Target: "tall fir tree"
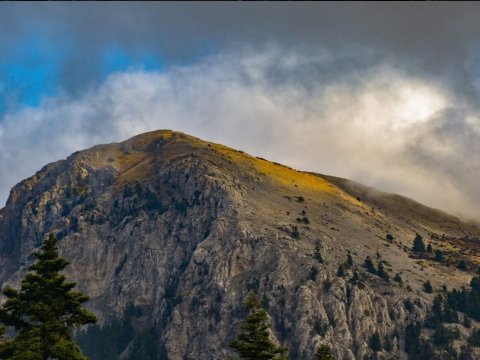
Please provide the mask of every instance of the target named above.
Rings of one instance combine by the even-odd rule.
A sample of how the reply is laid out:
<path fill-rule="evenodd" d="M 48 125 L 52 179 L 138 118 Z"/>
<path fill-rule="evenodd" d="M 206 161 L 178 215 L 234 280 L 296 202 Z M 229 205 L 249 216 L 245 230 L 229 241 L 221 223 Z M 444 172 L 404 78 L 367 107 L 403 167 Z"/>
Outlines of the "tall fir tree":
<path fill-rule="evenodd" d="M 45 241 L 41 251 L 32 255 L 38 260 L 29 269 L 19 291 L 7 286 L 3 292 L 7 300 L 0 309 L 0 321 L 8 327 L 14 327 L 16 336 L 0 346 L 0 358 L 18 360 L 45 360 L 49 359 L 66 360 L 84 360 L 89 359 L 82 355 L 80 349 L 72 339 L 72 328 L 96 322 L 96 316 L 81 306 L 90 298 L 80 292 L 74 291 L 75 283 L 67 281 L 66 276 L 60 273 L 70 263 L 65 259 L 59 256 L 55 237 L 51 234 Z"/>
<path fill-rule="evenodd" d="M 243 321 L 241 325 L 241 331 L 229 345 L 240 355 L 242 359 L 255 360 L 266 360 L 273 359 L 278 355 L 283 359 L 285 355 L 286 349 L 278 346 L 273 343 L 270 337 L 270 332 L 271 324 L 268 318 L 267 312 L 262 308 L 258 299 L 254 292 L 250 291 L 247 296 L 245 307 L 249 310 L 249 314 Z"/>

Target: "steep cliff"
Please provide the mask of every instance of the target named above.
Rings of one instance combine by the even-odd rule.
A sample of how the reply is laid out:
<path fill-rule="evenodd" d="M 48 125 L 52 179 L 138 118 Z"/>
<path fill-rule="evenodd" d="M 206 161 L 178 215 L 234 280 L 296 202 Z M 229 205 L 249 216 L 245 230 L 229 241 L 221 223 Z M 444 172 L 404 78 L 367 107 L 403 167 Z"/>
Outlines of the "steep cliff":
<path fill-rule="evenodd" d="M 135 137 L 125 142 L 96 146 L 49 165 L 13 188 L 5 208 L 0 210 L 0 283 L 17 283 L 32 260 L 30 254 L 39 247 L 46 233 L 56 233 L 62 255 L 71 261 L 67 276 L 92 298 L 89 304 L 105 325 L 130 315 L 133 328 L 119 357 L 127 359 L 135 350 L 135 341 L 148 328 L 159 359 L 224 359 L 233 355 L 228 346 L 244 314 L 242 304 L 248 289 L 256 290 L 271 316 L 277 341 L 289 347 L 290 359 L 311 359 L 319 343 L 329 343 L 338 359 L 362 359 L 373 355 L 369 342 L 373 334 L 379 333 L 384 348 L 379 354 L 387 358 L 404 358 L 405 325 L 426 317 L 434 295 L 445 285 L 450 289 L 468 285 L 479 259 L 480 228 L 397 195 L 386 194 L 343 179 L 302 172 L 177 132 L 157 131 Z M 410 250 L 417 232 L 436 250 L 441 250 L 446 260 L 436 263 L 427 256 L 417 256 Z M 375 266 L 381 261 L 390 280 L 371 273 L 361 265 L 369 255 Z M 433 284 L 434 294 L 424 293 L 423 286 L 427 279 Z M 463 258 L 468 268 L 465 272 L 455 266 Z M 456 340 L 455 348 L 460 349 L 466 340 Z M 403 283 L 391 280 L 397 273 Z M 342 263 L 345 275 L 337 273 Z"/>

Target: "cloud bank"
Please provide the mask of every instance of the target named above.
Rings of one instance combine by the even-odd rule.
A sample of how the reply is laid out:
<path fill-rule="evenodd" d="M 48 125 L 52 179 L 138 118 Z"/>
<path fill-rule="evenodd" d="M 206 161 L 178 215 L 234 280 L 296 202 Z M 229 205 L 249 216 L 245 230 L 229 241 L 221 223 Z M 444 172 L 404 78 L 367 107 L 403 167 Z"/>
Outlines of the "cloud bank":
<path fill-rule="evenodd" d="M 120 141 L 142 132 L 165 128 L 178 130 L 301 169 L 350 178 L 381 189 L 399 193 L 469 219 L 480 220 L 480 194 L 476 180 L 480 173 L 480 115 L 475 107 L 453 92 L 443 83 L 407 71 L 393 62 L 374 62 L 368 66 L 355 66 L 356 62 L 368 63 L 369 59 L 379 59 L 379 54 L 367 48 L 359 52 L 333 52 L 326 50 L 292 49 L 271 45 L 262 50 L 247 48 L 219 52 L 193 64 L 169 67 L 161 72 L 148 72 L 137 69 L 112 74 L 102 83 L 75 97 L 66 94 L 44 99 L 38 108 L 25 108 L 4 114 L 0 122 L 0 202 L 5 203 L 9 188 L 22 179 L 31 175 L 46 163 L 63 158 L 75 151 L 101 143 Z M 350 64 L 339 68 L 338 63 Z"/>

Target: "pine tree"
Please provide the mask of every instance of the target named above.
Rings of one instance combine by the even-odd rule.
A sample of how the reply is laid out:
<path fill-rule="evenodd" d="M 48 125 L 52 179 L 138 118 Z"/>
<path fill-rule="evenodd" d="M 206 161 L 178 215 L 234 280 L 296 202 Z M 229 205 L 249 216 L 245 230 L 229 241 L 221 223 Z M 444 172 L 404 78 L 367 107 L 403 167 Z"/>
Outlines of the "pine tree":
<path fill-rule="evenodd" d="M 269 331 L 271 325 L 268 319 L 268 314 L 261 306 L 254 292 L 250 291 L 247 296 L 247 300 L 245 306 L 249 311 L 248 315 L 241 324 L 241 332 L 236 336 L 235 340 L 230 343 L 230 346 L 240 355 L 242 359 L 259 360 L 263 360 L 274 359 L 277 354 L 284 354 L 286 349 L 275 345 L 271 340 Z"/>
<path fill-rule="evenodd" d="M 347 256 L 346 266 L 349 268 L 353 267 L 354 263 L 353 264 L 353 259 L 350 253 L 348 253 Z"/>
<path fill-rule="evenodd" d="M 366 268 L 369 273 L 376 274 L 377 272 L 375 267 L 370 257 L 371 256 L 367 256 L 364 262 L 363 267 Z"/>
<path fill-rule="evenodd" d="M 388 283 L 389 279 L 389 276 L 384 267 L 382 262 L 379 262 L 378 264 L 377 271 L 377 275 L 382 278 L 386 280 Z"/>
<path fill-rule="evenodd" d="M 439 262 L 443 262 L 444 258 L 443 252 L 440 250 L 435 250 L 435 261 Z"/>
<path fill-rule="evenodd" d="M 398 272 L 393 279 L 394 281 L 399 283 L 402 287 L 403 283 L 403 280 L 400 274 Z"/>
<path fill-rule="evenodd" d="M 339 277 L 345 277 L 346 275 L 345 269 L 343 264 L 339 265 L 339 266 L 337 270 L 337 274 L 335 274 Z"/>
<path fill-rule="evenodd" d="M 22 360 L 45 360 L 49 359 L 66 360 L 87 360 L 73 340 L 71 332 L 73 327 L 97 322 L 95 316 L 81 306 L 85 302 L 90 299 L 81 292 L 72 291 L 76 284 L 66 281 L 66 277 L 59 273 L 69 265 L 67 260 L 59 256 L 55 237 L 50 235 L 39 252 L 32 255 L 38 260 L 30 268 L 21 284 L 21 290 L 16 290 L 10 287 L 5 288 L 4 294 L 7 299 L 0 309 L 0 321 L 4 324 L 15 329 L 16 337 L 0 346 L 0 357 L 5 359 Z"/>
<path fill-rule="evenodd" d="M 380 336 L 378 332 L 376 332 L 370 337 L 369 344 L 369 345 L 372 350 L 372 351 L 377 352 L 382 350 L 382 348 Z"/>
<path fill-rule="evenodd" d="M 433 288 L 429 280 L 428 280 L 423 284 L 423 288 L 424 292 L 429 293 L 433 293 Z"/>
<path fill-rule="evenodd" d="M 316 360 L 336 360 L 331 352 L 330 346 L 326 344 L 322 344 L 318 348 L 314 358 Z"/>
<path fill-rule="evenodd" d="M 462 258 L 457 265 L 457 267 L 459 270 L 466 271 L 467 269 L 467 265 L 466 263 Z"/>
<path fill-rule="evenodd" d="M 414 241 L 412 249 L 414 253 L 424 253 L 425 251 L 425 245 L 422 236 L 417 233 L 415 238 Z"/>

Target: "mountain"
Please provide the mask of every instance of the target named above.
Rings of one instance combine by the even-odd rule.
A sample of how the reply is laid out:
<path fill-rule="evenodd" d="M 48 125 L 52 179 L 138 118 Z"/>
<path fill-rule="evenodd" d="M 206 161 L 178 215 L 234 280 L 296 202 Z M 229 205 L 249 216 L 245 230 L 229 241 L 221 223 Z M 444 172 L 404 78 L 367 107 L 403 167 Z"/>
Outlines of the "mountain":
<path fill-rule="evenodd" d="M 377 355 L 387 359 L 406 358 L 405 349 L 412 341 L 409 337 L 413 324 L 429 318 L 434 297 L 454 288 L 468 287 L 480 258 L 480 229 L 455 217 L 400 196 L 381 192 L 348 180 L 300 171 L 181 133 L 164 130 L 142 134 L 124 142 L 96 146 L 46 166 L 33 176 L 12 188 L 6 207 L 0 210 L 0 283 L 17 285 L 32 260 L 31 253 L 39 248 L 46 234 L 53 233 L 58 237 L 61 255 L 72 261 L 67 274 L 91 299 L 89 306 L 98 316 L 102 326 L 78 333 L 79 342 L 92 359 L 225 359 L 234 355 L 228 345 L 233 338 L 245 313 L 243 303 L 249 289 L 256 291 L 271 316 L 276 341 L 289 347 L 289 359 L 312 359 L 319 344 L 328 343 L 339 360 L 373 358 L 372 337 L 379 335 L 382 350 Z M 461 335 L 447 347 L 433 343 L 440 355 L 463 351 L 470 333 L 479 326 L 473 318 L 468 325 L 459 321 L 444 325 Z M 433 251 L 413 252 L 412 246 L 417 233 Z M 437 336 L 430 327 L 418 330 L 427 339 Z M 433 293 L 423 291 L 427 279 L 433 287 Z M 367 269 L 363 265 L 368 256 L 374 268 Z M 472 359 L 480 355 L 475 347 L 470 348 Z"/>

